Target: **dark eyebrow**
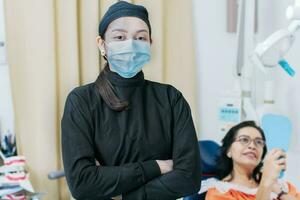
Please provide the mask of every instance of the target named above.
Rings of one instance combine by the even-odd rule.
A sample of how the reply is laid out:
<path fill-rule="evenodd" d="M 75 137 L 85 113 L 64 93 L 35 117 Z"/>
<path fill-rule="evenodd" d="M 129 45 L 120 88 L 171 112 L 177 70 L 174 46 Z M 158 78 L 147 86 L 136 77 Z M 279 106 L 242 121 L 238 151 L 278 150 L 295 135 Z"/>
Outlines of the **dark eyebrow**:
<path fill-rule="evenodd" d="M 246 135 L 240 135 L 235 138 L 238 139 L 242 137 L 251 138 L 250 136 Z"/>
<path fill-rule="evenodd" d="M 138 30 L 137 33 L 144 32 L 148 33 L 149 32 L 145 29 L 141 29 L 143 30 Z"/>
<path fill-rule="evenodd" d="M 247 137 L 252 139 L 250 136 L 246 135 L 241 135 L 237 137 Z M 262 139 L 263 141 L 263 138 L 261 137 L 256 137 L 253 139 Z"/>
<path fill-rule="evenodd" d="M 126 33 L 128 32 L 124 29 L 114 29 L 110 32 L 126 32 Z M 142 30 L 138 30 L 137 33 L 144 32 L 148 33 L 149 32 L 145 29 L 140 29 Z"/>

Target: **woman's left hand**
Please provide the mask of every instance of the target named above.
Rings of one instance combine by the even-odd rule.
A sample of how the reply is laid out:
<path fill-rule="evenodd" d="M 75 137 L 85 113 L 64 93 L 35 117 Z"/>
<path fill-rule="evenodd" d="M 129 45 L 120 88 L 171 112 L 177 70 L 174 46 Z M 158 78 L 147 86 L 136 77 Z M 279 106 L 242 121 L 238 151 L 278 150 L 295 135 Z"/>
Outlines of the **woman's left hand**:
<path fill-rule="evenodd" d="M 161 171 L 161 174 L 165 174 L 173 170 L 173 160 L 156 160 L 157 164 L 158 164 Z"/>

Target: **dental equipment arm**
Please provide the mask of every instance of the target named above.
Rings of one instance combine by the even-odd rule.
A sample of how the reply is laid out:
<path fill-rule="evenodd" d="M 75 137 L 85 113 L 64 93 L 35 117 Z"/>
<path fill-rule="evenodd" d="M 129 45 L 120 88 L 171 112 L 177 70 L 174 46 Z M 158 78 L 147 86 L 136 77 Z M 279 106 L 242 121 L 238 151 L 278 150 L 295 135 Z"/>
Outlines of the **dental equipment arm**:
<path fill-rule="evenodd" d="M 255 13 L 256 1 L 252 1 L 240 0 L 239 3 L 238 31 L 238 41 L 236 67 L 236 74 L 241 85 L 242 109 L 243 113 L 241 119 L 244 120 L 253 120 L 257 121 L 257 117 L 256 113 L 255 108 L 252 102 L 252 92 L 253 70 L 253 64 L 248 58 L 254 48 L 253 43 L 254 45 L 253 37 L 254 39 L 254 35 Z"/>
<path fill-rule="evenodd" d="M 254 51 L 254 53 L 251 57 L 252 62 L 263 72 L 266 74 L 266 67 L 271 68 L 276 66 L 279 64 L 290 76 L 294 76 L 295 72 L 293 69 L 284 58 L 284 56 L 288 51 L 291 47 L 295 39 L 295 34 L 300 28 L 300 0 L 296 0 L 294 6 L 289 6 L 287 9 L 287 18 L 293 20 L 287 28 L 278 30 L 270 36 L 263 42 L 257 45 Z"/>

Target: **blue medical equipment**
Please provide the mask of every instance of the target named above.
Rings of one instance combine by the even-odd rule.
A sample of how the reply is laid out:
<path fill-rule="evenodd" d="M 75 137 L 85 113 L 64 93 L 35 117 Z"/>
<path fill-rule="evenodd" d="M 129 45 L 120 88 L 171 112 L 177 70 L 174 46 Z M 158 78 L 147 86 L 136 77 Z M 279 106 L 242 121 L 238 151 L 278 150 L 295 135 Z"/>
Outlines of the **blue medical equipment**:
<path fill-rule="evenodd" d="M 268 150 L 275 149 L 273 148 L 278 148 L 282 149 L 286 152 L 288 151 L 290 144 L 292 132 L 292 124 L 289 118 L 285 116 L 272 114 L 267 114 L 262 117 L 262 122 L 261 126 L 265 133 L 266 138 L 266 142 Z M 284 174 L 282 170 L 280 177 L 281 178 L 282 178 Z"/>
<path fill-rule="evenodd" d="M 280 60 L 278 64 L 292 77 L 295 75 L 295 72 L 293 68 L 289 64 L 286 60 L 282 59 L 283 60 Z"/>

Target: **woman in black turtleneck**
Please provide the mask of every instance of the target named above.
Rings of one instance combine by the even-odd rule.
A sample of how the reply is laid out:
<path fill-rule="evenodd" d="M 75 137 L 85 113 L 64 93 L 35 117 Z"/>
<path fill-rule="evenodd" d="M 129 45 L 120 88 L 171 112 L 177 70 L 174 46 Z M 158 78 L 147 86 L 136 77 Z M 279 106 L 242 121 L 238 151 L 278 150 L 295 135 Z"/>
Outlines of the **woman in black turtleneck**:
<path fill-rule="evenodd" d="M 197 192 L 200 187 L 200 159 L 197 140 L 189 106 L 180 92 L 170 85 L 162 84 L 145 80 L 141 70 L 144 64 L 150 60 L 151 29 L 147 11 L 144 7 L 121 1 L 112 5 L 101 20 L 99 27 L 99 35 L 96 40 L 102 55 L 108 62 L 94 83 L 76 88 L 68 95 L 62 120 L 62 150 L 64 167 L 69 189 L 75 198 L 81 200 L 104 200 L 117 198 L 125 200 L 171 200 Z"/>

